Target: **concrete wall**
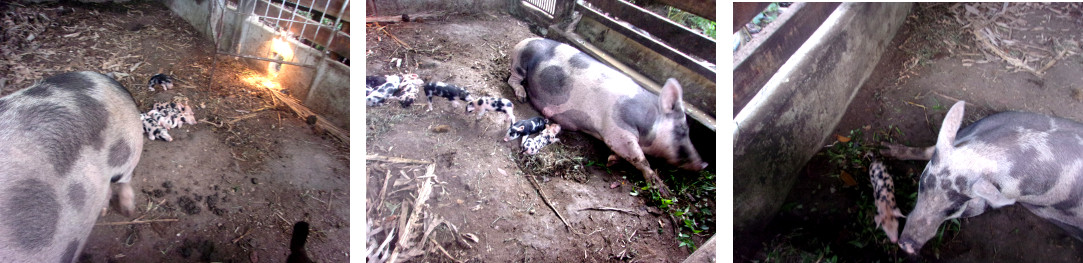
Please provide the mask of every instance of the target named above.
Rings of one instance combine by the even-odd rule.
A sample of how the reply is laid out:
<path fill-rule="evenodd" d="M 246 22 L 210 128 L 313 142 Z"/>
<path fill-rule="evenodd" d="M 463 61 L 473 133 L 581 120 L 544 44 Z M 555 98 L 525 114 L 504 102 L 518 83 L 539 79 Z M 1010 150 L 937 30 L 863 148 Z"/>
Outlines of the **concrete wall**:
<path fill-rule="evenodd" d="M 284 64 L 278 70 L 276 81 L 284 87 L 287 94 L 301 101 L 306 106 L 340 128 L 349 129 L 349 67 L 328 59 L 319 51 L 291 40 L 289 44 L 294 54 L 285 61 L 314 66 L 306 67 Z M 191 24 L 210 41 L 214 41 L 212 35 L 215 30 L 211 28 L 216 19 L 221 19 L 219 46 L 221 51 L 266 58 L 276 58 L 272 48 L 272 41 L 275 36 L 273 29 L 258 22 L 254 16 L 243 16 L 228 8 L 220 12 L 211 8 L 218 3 L 214 0 L 193 1 L 189 0 L 165 0 L 166 5 L 176 14 Z M 243 59 L 251 69 L 265 74 L 270 72 L 272 62 L 253 59 Z"/>
<path fill-rule="evenodd" d="M 737 129 L 734 133 L 734 228 L 737 241 L 743 235 L 758 232 L 774 217 L 795 182 L 799 171 L 812 156 L 822 148 L 860 87 L 875 67 L 884 51 L 909 12 L 911 3 L 844 3 L 837 8 L 823 24 L 778 71 L 735 119 Z"/>
<path fill-rule="evenodd" d="M 462 13 L 497 12 L 495 11 L 504 12 L 508 3 L 512 1 L 504 0 L 458 0 L 454 1 L 440 0 L 365 0 L 363 3 L 367 6 L 366 15 L 373 16 L 382 16 L 433 12 Z"/>

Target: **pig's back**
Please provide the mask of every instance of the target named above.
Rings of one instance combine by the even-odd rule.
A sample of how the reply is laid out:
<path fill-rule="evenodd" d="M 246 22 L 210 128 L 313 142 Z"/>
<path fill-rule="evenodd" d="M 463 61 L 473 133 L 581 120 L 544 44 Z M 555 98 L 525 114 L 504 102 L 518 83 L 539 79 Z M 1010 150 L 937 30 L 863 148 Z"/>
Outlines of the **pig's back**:
<path fill-rule="evenodd" d="M 0 262 L 45 262 L 68 261 L 78 255 L 100 212 L 108 203 L 109 184 L 112 179 L 127 180 L 138 161 L 142 148 L 141 124 L 138 110 L 129 92 L 113 80 L 99 73 L 79 72 L 57 75 L 0 99 L 0 211 Z"/>
<path fill-rule="evenodd" d="M 565 129 L 573 131 L 580 130 L 596 135 L 610 125 L 615 124 L 613 120 L 621 118 L 614 111 L 619 103 L 638 97 L 658 97 L 639 86 L 631 78 L 571 46 L 551 40 L 538 38 L 526 43 L 519 55 L 522 73 L 526 76 L 526 90 L 530 103 L 544 115 L 553 119 Z"/>

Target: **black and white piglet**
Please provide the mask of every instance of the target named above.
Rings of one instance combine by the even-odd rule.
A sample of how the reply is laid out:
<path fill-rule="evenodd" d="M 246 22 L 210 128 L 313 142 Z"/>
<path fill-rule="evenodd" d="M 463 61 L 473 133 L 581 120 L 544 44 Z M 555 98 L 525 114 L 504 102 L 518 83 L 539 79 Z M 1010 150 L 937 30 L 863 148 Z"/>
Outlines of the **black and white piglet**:
<path fill-rule="evenodd" d="M 518 121 L 510 126 L 503 141 L 509 141 L 523 136 L 522 140 L 526 140 L 527 136 L 540 132 L 545 129 L 545 125 L 549 123 L 549 120 L 543 117 L 540 116 Z"/>
<path fill-rule="evenodd" d="M 478 112 L 477 119 L 481 118 L 485 112 L 490 111 L 499 112 L 503 112 L 507 114 L 510 123 L 514 123 L 515 119 L 513 113 L 513 103 L 508 99 L 493 97 L 487 97 L 487 96 L 470 100 L 466 107 L 466 113 L 471 113 L 477 110 Z"/>
<path fill-rule="evenodd" d="M 154 86 L 160 85 L 164 90 L 168 90 L 168 89 L 173 87 L 173 82 L 174 78 L 168 75 L 160 73 L 152 76 L 148 82 L 148 89 L 151 91 L 155 91 Z"/>
<path fill-rule="evenodd" d="M 432 100 L 434 96 L 443 97 L 449 100 L 457 107 L 457 101 L 455 100 L 469 101 L 470 97 L 470 93 L 468 91 L 461 87 L 441 82 L 431 82 L 424 85 L 424 91 L 428 99 L 428 107 L 427 111 L 432 111 Z"/>
<path fill-rule="evenodd" d="M 558 135 L 561 129 L 559 124 L 554 123 L 552 124 L 547 124 L 545 129 L 537 136 L 531 138 L 527 138 L 523 141 L 522 148 L 522 153 L 530 155 L 536 155 L 541 149 L 550 144 L 561 141 L 556 136 Z"/>
<path fill-rule="evenodd" d="M 376 106 L 383 103 L 387 99 L 391 97 L 394 93 L 399 91 L 400 85 L 402 79 L 398 75 L 388 75 L 383 77 L 377 76 L 366 76 L 366 91 L 367 95 L 366 100 L 366 105 L 370 107 Z M 378 84 L 382 78 L 383 84 Z"/>

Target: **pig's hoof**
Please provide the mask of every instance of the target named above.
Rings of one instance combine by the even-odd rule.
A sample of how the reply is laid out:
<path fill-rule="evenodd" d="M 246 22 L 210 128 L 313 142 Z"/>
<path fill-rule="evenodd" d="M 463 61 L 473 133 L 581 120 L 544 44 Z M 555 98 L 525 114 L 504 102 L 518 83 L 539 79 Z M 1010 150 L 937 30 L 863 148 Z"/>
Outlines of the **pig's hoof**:
<path fill-rule="evenodd" d="M 607 162 L 606 166 L 609 167 L 616 165 L 619 160 L 619 158 L 615 155 L 610 155 L 607 160 Z"/>

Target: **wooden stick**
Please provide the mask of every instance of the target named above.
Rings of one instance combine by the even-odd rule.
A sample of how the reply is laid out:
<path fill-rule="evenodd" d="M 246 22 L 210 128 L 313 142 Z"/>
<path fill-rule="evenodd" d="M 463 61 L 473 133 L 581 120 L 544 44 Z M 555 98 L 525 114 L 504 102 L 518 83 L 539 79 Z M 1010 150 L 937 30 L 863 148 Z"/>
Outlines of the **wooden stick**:
<path fill-rule="evenodd" d="M 154 220 L 140 220 L 124 222 L 116 222 L 98 223 L 94 226 L 117 226 L 122 225 L 145 224 L 151 223 L 168 222 L 177 222 L 179 219 L 158 219 Z"/>
<path fill-rule="evenodd" d="M 415 164 L 432 164 L 432 162 L 430 161 L 411 159 L 396 157 L 381 156 L 372 154 L 367 156 L 365 160 L 372 161 L 376 161 L 396 163 Z"/>
<path fill-rule="evenodd" d="M 232 240 L 232 243 L 235 244 L 240 240 L 242 239 L 252 231 L 252 229 L 250 228 L 244 233 L 240 236 Z"/>
<path fill-rule="evenodd" d="M 436 246 L 442 253 L 450 259 L 456 262 L 462 263 L 463 261 L 458 260 L 453 257 L 438 243 L 435 240 L 431 238 L 427 239 L 430 240 L 432 244 Z"/>
<path fill-rule="evenodd" d="M 579 211 L 586 210 L 607 211 L 612 211 L 621 212 L 633 215 L 639 216 L 639 213 L 637 213 L 631 210 L 618 208 L 604 207 L 591 207 L 589 208 L 585 208 L 579 209 Z"/>
<path fill-rule="evenodd" d="M 558 217 L 567 228 L 570 231 L 576 234 L 581 234 L 574 230 L 570 225 L 553 205 L 549 202 L 547 197 L 541 189 L 535 178 L 531 175 L 527 175 L 532 185 L 535 189 L 543 201 Z"/>

